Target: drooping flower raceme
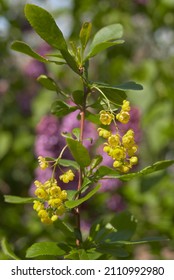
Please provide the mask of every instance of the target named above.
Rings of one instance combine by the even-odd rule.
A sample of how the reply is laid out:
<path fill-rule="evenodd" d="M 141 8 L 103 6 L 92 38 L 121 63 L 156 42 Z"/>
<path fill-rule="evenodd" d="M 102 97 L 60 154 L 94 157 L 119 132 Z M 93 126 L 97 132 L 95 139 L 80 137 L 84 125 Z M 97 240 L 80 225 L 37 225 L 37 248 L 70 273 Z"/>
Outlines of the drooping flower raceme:
<path fill-rule="evenodd" d="M 122 124 L 126 124 L 129 122 L 130 118 L 130 110 L 131 110 L 129 102 L 130 101 L 124 100 L 120 112 L 116 115 L 115 119 L 113 113 L 102 110 L 100 113 L 100 120 L 103 125 L 110 125 L 112 121 L 114 121 L 115 127 L 115 133 L 114 133 L 107 129 L 99 128 L 98 131 L 99 135 L 108 140 L 106 141 L 104 145 L 103 151 L 107 153 L 113 160 L 113 167 L 117 169 L 119 172 L 126 173 L 135 165 L 138 163 L 138 159 L 136 155 L 135 155 L 138 149 L 138 147 L 135 141 L 134 137 L 135 137 L 133 129 L 128 129 L 125 134 L 121 135 L 116 121 L 120 122 Z"/>

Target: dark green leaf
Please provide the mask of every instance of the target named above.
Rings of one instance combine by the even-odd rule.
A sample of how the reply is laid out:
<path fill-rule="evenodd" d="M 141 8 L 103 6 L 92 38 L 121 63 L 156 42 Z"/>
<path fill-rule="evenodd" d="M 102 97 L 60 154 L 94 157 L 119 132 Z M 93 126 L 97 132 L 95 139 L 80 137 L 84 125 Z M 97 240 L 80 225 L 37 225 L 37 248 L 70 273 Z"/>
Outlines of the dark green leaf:
<path fill-rule="evenodd" d="M 105 94 L 106 98 L 107 96 L 107 100 L 108 99 L 113 103 L 120 106 L 121 104 L 122 106 L 123 100 L 125 100 L 127 96 L 124 91 L 122 91 L 118 89 L 115 87 L 114 87 L 107 85 L 98 84 L 94 84 L 92 87 L 92 88 L 97 90 L 98 92 L 102 94 L 102 97 L 103 99 Z M 104 93 L 104 95 L 103 95 L 102 93 Z"/>
<path fill-rule="evenodd" d="M 67 45 L 63 35 L 61 31 L 57 25 L 51 14 L 49 13 L 44 9 L 35 5 L 31 4 L 26 4 L 25 7 L 25 13 L 26 17 L 33 28 L 43 40 L 44 40 L 50 45 L 55 48 L 59 50 L 69 66 L 77 73 L 79 74 L 79 71 L 75 61 L 68 51 Z"/>
<path fill-rule="evenodd" d="M 38 6 L 31 4 L 26 4 L 25 7 L 25 15 L 29 22 L 33 28 L 43 40 L 44 40 L 50 45 L 55 48 L 59 50 L 67 50 L 67 45 L 65 40 L 61 31 L 56 24 L 51 14 L 44 9 Z"/>
<path fill-rule="evenodd" d="M 66 140 L 69 148 L 76 162 L 83 168 L 89 165 L 91 161 L 88 150 L 79 142 L 76 140 L 72 140 L 74 139 L 67 138 Z"/>
<path fill-rule="evenodd" d="M 92 26 L 93 25 L 89 22 L 84 22 L 86 23 L 83 23 L 80 33 L 80 37 L 81 45 L 83 50 L 85 49 L 87 44 L 90 37 Z"/>
<path fill-rule="evenodd" d="M 59 117 L 62 117 L 76 110 L 78 108 L 74 106 L 70 106 L 66 103 L 60 100 L 55 101 L 52 105 L 51 109 L 51 113 Z"/>
<path fill-rule="evenodd" d="M 32 48 L 25 43 L 21 41 L 14 41 L 11 46 L 12 49 L 19 52 L 26 54 L 35 59 L 41 62 L 47 63 L 48 61 L 49 63 L 49 60 L 40 55 L 31 49 Z"/>
<path fill-rule="evenodd" d="M 20 258 L 18 258 L 12 250 L 10 245 L 7 241 L 6 238 L 3 238 L 1 241 L 1 246 L 3 253 L 11 259 L 16 260 L 20 260 Z"/>
<path fill-rule="evenodd" d="M 140 84 L 135 83 L 137 82 L 130 81 L 119 85 L 116 85 L 115 88 L 122 90 L 143 90 L 143 86 Z"/>
<path fill-rule="evenodd" d="M 61 159 L 61 157 L 58 161 L 58 162 L 61 166 L 68 167 L 72 167 L 78 170 L 79 168 L 79 167 L 78 163 L 72 160 Z"/>
<path fill-rule="evenodd" d="M 73 99 L 75 103 L 75 104 L 80 105 L 82 105 L 84 101 L 84 95 L 83 91 L 79 90 L 77 90 L 72 93 Z"/>
<path fill-rule="evenodd" d="M 37 79 L 38 82 L 44 87 L 49 90 L 54 91 L 61 92 L 60 88 L 58 87 L 55 81 L 51 78 L 45 75 L 40 75 Z"/>
<path fill-rule="evenodd" d="M 96 249 L 98 250 L 96 251 L 103 253 L 111 255 L 115 257 L 119 257 L 124 258 L 129 256 L 129 254 L 127 250 L 122 247 L 114 244 L 102 243 L 100 244 L 98 244 Z"/>
<path fill-rule="evenodd" d="M 64 255 L 65 251 L 60 248 L 56 242 L 38 242 L 40 243 L 35 243 L 30 247 L 28 249 L 26 254 L 26 258 L 34 258 L 40 256 L 46 255 L 50 255 L 59 256 Z"/>
<path fill-rule="evenodd" d="M 110 223 L 116 230 L 116 232 L 113 232 L 108 235 L 106 239 L 108 239 L 109 242 L 128 240 L 130 240 L 133 235 L 135 231 L 137 226 L 137 222 L 135 218 L 132 214 L 127 211 L 123 211 L 125 212 L 118 213 L 110 222 Z"/>
<path fill-rule="evenodd" d="M 70 238 L 70 237 L 72 238 L 74 234 L 74 232 L 70 225 L 66 224 L 65 222 L 60 219 L 58 219 L 54 224 L 57 229 L 61 230 L 64 235 Z"/>
<path fill-rule="evenodd" d="M 112 24 L 101 29 L 96 33 L 90 46 L 90 49 L 88 54 L 87 57 L 88 58 L 94 55 L 93 53 L 96 53 L 96 49 L 101 47 L 99 46 L 102 45 L 103 45 L 102 50 L 111 46 L 110 43 L 116 43 L 116 40 L 121 38 L 123 34 L 123 30 L 122 25 L 118 24 Z M 98 51 L 100 51 L 99 48 Z"/>
<path fill-rule="evenodd" d="M 4 195 L 5 201 L 5 202 L 10 203 L 17 204 L 21 204 L 32 203 L 34 200 L 34 198 L 28 197 L 21 197 L 9 195 Z"/>
<path fill-rule="evenodd" d="M 97 192 L 100 187 L 100 185 L 97 185 L 96 187 L 85 196 L 84 197 L 77 200 L 70 201 L 66 201 L 65 204 L 68 208 L 72 208 L 76 207 L 86 201 L 90 198 Z"/>

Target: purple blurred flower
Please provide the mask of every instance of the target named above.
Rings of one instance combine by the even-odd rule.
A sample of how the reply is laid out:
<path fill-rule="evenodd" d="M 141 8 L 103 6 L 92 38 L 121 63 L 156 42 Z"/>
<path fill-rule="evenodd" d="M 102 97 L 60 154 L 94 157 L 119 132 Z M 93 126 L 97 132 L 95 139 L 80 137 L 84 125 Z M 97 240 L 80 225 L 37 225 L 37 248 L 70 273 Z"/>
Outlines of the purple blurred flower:
<path fill-rule="evenodd" d="M 38 156 L 49 157 L 57 157 L 59 154 L 64 145 L 64 140 L 62 136 L 60 136 L 60 124 L 58 120 L 55 116 L 49 115 L 43 117 L 37 126 L 36 131 L 37 134 L 35 144 L 35 153 L 38 158 Z"/>
<path fill-rule="evenodd" d="M 119 212 L 124 210 L 126 206 L 125 202 L 124 202 L 122 197 L 118 194 L 114 194 L 116 195 L 112 195 L 107 201 L 107 207 L 111 210 L 115 212 Z"/>

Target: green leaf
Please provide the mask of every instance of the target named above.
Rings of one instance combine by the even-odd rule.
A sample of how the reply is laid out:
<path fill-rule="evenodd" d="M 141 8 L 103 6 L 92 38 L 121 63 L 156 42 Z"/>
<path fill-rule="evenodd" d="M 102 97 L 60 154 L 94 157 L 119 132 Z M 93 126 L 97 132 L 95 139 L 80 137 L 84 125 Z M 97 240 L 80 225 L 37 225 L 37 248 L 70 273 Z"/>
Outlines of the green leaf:
<path fill-rule="evenodd" d="M 30 247 L 27 249 L 26 258 L 34 258 L 40 256 L 47 255 L 60 256 L 64 255 L 65 251 L 60 248 L 56 242 L 38 242 L 40 243 L 35 243 Z"/>
<path fill-rule="evenodd" d="M 70 201 L 66 201 L 65 204 L 68 208 L 72 208 L 76 207 L 84 202 L 90 198 L 97 192 L 100 187 L 100 185 L 97 185 L 96 187 L 85 196 L 84 197 L 77 200 Z"/>
<path fill-rule="evenodd" d="M 115 257 L 117 257 L 124 258 L 129 256 L 129 254 L 127 250 L 120 246 L 117 245 L 119 244 L 114 245 L 116 244 L 100 243 L 102 244 L 98 244 L 96 248 L 97 251 L 102 253 L 111 255 Z"/>
<path fill-rule="evenodd" d="M 80 128 L 74 128 L 72 131 L 72 133 L 76 138 L 79 142 L 80 138 Z"/>
<path fill-rule="evenodd" d="M 77 90 L 72 93 L 72 94 L 74 102 L 78 105 L 82 105 L 84 101 L 84 95 L 83 91 L 79 90 Z"/>
<path fill-rule="evenodd" d="M 21 197 L 9 195 L 4 195 L 5 201 L 5 202 L 10 203 L 17 204 L 21 204 L 32 203 L 35 199 L 36 198 L 26 197 Z"/>
<path fill-rule="evenodd" d="M 137 83 L 133 81 L 131 81 L 118 85 L 116 85 L 115 88 L 122 90 L 143 90 L 143 86 L 142 85 Z"/>
<path fill-rule="evenodd" d="M 115 46 L 115 45 L 124 43 L 124 40 L 118 40 L 114 42 L 103 42 L 98 45 L 94 46 L 93 48 L 88 55 L 87 58 L 95 56 L 95 55 L 104 50 L 110 47 Z M 86 58 L 85 59 L 86 61 Z"/>
<path fill-rule="evenodd" d="M 55 81 L 51 78 L 45 75 L 40 75 L 37 79 L 38 82 L 44 87 L 49 90 L 54 91 L 61 92 L 60 88 L 58 87 Z"/>
<path fill-rule="evenodd" d="M 76 140 L 75 140 L 68 138 L 66 140 L 69 148 L 71 152 L 72 155 L 77 163 L 83 168 L 89 166 L 89 165 L 91 161 L 90 156 L 88 151 L 81 143 Z"/>
<path fill-rule="evenodd" d="M 25 15 L 31 25 L 38 35 L 50 45 L 55 48 L 59 50 L 69 66 L 78 74 L 79 74 L 79 70 L 74 59 L 70 54 L 68 51 L 67 44 L 61 31 L 57 25 L 51 14 L 49 13 L 44 9 L 38 6 L 31 4 L 26 4 L 25 7 Z"/>
<path fill-rule="evenodd" d="M 4 254 L 12 259 L 16 260 L 20 260 L 20 258 L 18 258 L 12 250 L 10 245 L 7 241 L 6 238 L 3 238 L 1 241 L 1 247 Z"/>
<path fill-rule="evenodd" d="M 77 170 L 79 170 L 80 167 L 79 166 L 77 162 L 76 161 L 63 159 L 60 158 L 58 161 L 58 162 L 61 166 L 68 167 L 72 167 Z"/>
<path fill-rule="evenodd" d="M 80 35 L 79 38 L 80 36 L 81 45 L 83 50 L 85 49 L 87 44 L 90 37 L 92 26 L 93 25 L 89 22 L 85 22 L 85 24 L 84 22 L 80 31 Z"/>
<path fill-rule="evenodd" d="M 110 178 L 116 178 L 121 180 L 126 181 L 130 180 L 136 177 L 140 177 L 146 175 L 162 170 L 174 164 L 174 160 L 165 160 L 163 161 L 159 161 L 150 166 L 146 167 L 138 172 L 121 175 L 116 171 L 115 170 L 105 166 L 100 166 L 97 171 L 95 175 L 97 179 L 101 178 L 105 176 L 109 177 Z"/>
<path fill-rule="evenodd" d="M 69 238 L 72 238 L 74 236 L 74 232 L 70 225 L 66 224 L 65 222 L 60 219 L 58 219 L 54 224 L 57 229 L 61 230 L 63 234 Z"/>
<path fill-rule="evenodd" d="M 78 108 L 75 106 L 70 106 L 66 103 L 60 100 L 55 101 L 52 105 L 51 109 L 51 113 L 59 117 L 62 117 L 70 113 L 75 111 Z"/>
<path fill-rule="evenodd" d="M 44 40 L 50 45 L 55 48 L 59 50 L 65 50 L 67 49 L 67 45 L 63 35 L 61 31 L 56 24 L 56 23 L 51 14 L 44 9 L 38 6 L 31 4 L 26 4 L 24 9 L 26 17 L 33 28 L 43 40 Z"/>
<path fill-rule="evenodd" d="M 137 221 L 133 215 L 127 211 L 123 211 L 125 212 L 118 213 L 110 222 L 111 225 L 115 228 L 116 232 L 113 232 L 109 234 L 106 238 L 108 241 L 109 242 L 121 241 L 126 240 L 130 240 L 133 235 L 135 232 L 137 225 Z"/>
<path fill-rule="evenodd" d="M 101 155 L 96 155 L 92 160 L 90 165 L 90 169 L 92 170 L 96 167 L 102 162 L 103 158 Z"/>
<path fill-rule="evenodd" d="M 89 52 L 87 56 L 87 58 L 91 57 L 96 54 L 96 53 L 109 47 L 118 42 L 116 40 L 121 38 L 123 34 L 123 30 L 122 25 L 118 24 L 112 24 L 101 29 L 96 33 L 90 46 Z M 124 41 L 120 41 L 121 44 Z M 100 47 L 101 45 L 101 49 Z"/>
<path fill-rule="evenodd" d="M 33 52 L 32 48 L 25 43 L 21 41 L 14 41 L 11 46 L 11 50 L 12 49 L 19 52 L 26 54 L 35 59 L 39 61 L 44 63 L 48 63 L 49 61 L 49 60 L 40 55 L 34 51 Z"/>
<path fill-rule="evenodd" d="M 74 249 L 70 251 L 69 254 L 68 254 L 64 257 L 65 259 L 76 260 L 89 260 L 88 256 L 85 250 L 83 249 Z"/>
<path fill-rule="evenodd" d="M 93 87 L 92 88 L 96 90 L 100 93 L 102 94 L 102 96 L 103 100 L 104 99 L 104 95 L 107 97 L 107 99 L 108 99 L 113 103 L 120 106 L 121 104 L 122 106 L 123 100 L 125 100 L 127 96 L 124 91 L 122 91 L 117 88 L 116 87 L 102 84 L 95 84 L 91 86 Z M 103 95 L 102 93 L 104 93 L 105 94 Z"/>

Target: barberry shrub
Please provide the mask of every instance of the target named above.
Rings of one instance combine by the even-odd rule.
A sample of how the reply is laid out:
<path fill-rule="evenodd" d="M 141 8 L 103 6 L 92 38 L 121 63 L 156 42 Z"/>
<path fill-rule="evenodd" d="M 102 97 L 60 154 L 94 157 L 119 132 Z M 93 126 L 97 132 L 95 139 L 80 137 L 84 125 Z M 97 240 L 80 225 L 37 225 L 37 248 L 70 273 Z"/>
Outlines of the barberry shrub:
<path fill-rule="evenodd" d="M 168 167 L 173 164 L 174 160 L 159 161 L 139 171 L 131 170 L 138 162 L 138 146 L 135 140 L 135 132 L 131 127 L 123 134 L 120 130 L 120 124 L 123 126 L 129 123 L 131 107 L 126 92 L 131 90 L 138 91 L 144 89 L 141 85 L 131 81 L 116 85 L 112 85 L 101 82 L 90 81 L 88 77 L 89 61 L 95 56 L 106 49 L 123 43 L 123 26 L 117 23 L 103 27 L 91 38 L 92 25 L 89 21 L 83 24 L 79 34 L 79 41 L 67 43 L 61 31 L 50 14 L 42 8 L 29 3 L 25 7 L 25 16 L 37 34 L 51 46 L 57 53 L 41 56 L 25 43 L 20 41 L 13 42 L 12 49 L 30 56 L 43 63 L 54 63 L 60 68 L 62 64 L 68 66 L 82 85 L 74 91 L 61 88 L 56 81 L 45 75 L 40 75 L 37 79 L 46 89 L 57 92 L 57 100 L 51 105 L 51 112 L 60 119 L 73 112 L 77 112 L 79 127 L 75 128 L 69 133 L 61 133 L 67 142 L 57 158 L 46 157 L 41 154 L 38 158 L 38 163 L 43 173 L 48 167 L 53 171 L 50 178 L 44 182 L 34 181 L 35 188 L 34 197 L 19 197 L 8 195 L 4 196 L 7 203 L 33 203 L 33 207 L 42 223 L 49 225 L 53 224 L 65 235 L 66 243 L 46 242 L 35 243 L 27 250 L 26 257 L 33 258 L 45 255 L 52 255 L 59 259 L 117 259 L 121 257 L 127 257 L 130 250 L 125 246 L 160 240 L 160 238 L 137 240 L 132 239 L 136 229 L 137 220 L 127 211 L 115 215 L 105 222 L 101 218 L 92 224 L 88 236 L 84 238 L 81 226 L 81 205 L 96 195 L 101 186 L 101 179 L 118 179 L 122 181 L 127 181 L 139 176 L 143 176 Z M 112 167 L 102 164 L 102 154 L 96 153 L 91 154 L 89 148 L 85 146 L 85 141 L 92 141 L 92 131 L 87 140 L 84 138 L 85 120 L 96 124 L 99 141 L 103 146 L 103 151 L 112 161 Z M 17 258 L 10 248 L 6 241 L 2 241 L 4 250 L 11 258 Z M 75 216 L 76 223 L 73 227 L 66 223 L 64 217 L 71 214 Z M 72 156 L 71 160 L 63 157 L 67 148 Z M 76 179 L 74 189 L 69 190 L 68 185 Z M 62 183 L 67 184 L 67 189 L 62 189 Z M 57 176 L 57 167 L 61 171 L 61 175 Z M 102 180 L 103 184 L 108 181 Z"/>

